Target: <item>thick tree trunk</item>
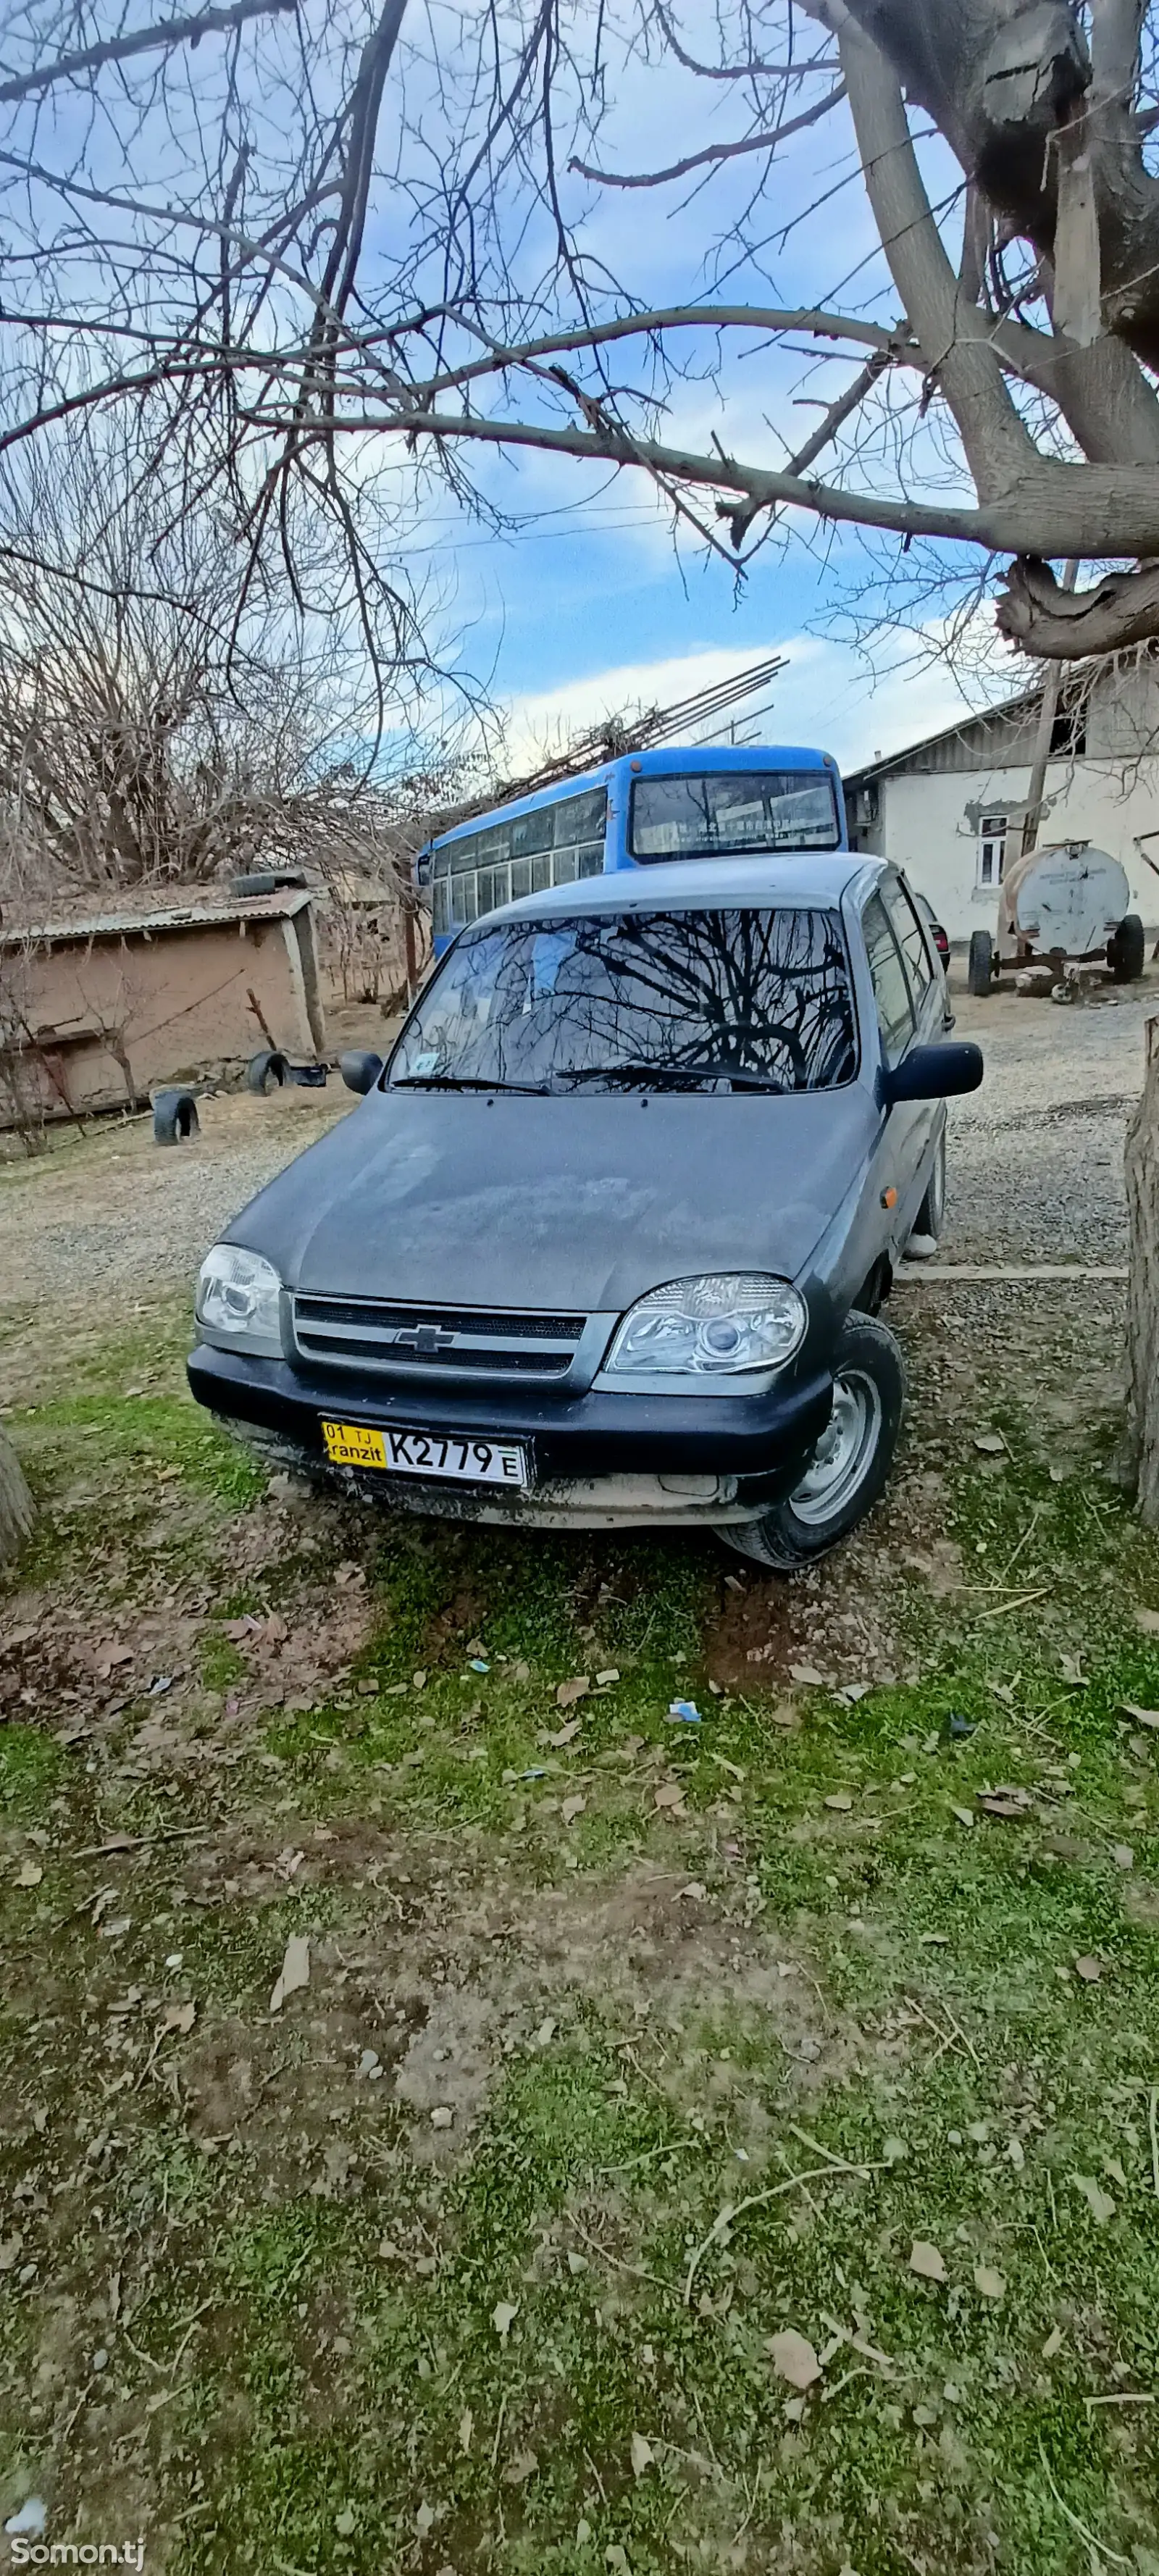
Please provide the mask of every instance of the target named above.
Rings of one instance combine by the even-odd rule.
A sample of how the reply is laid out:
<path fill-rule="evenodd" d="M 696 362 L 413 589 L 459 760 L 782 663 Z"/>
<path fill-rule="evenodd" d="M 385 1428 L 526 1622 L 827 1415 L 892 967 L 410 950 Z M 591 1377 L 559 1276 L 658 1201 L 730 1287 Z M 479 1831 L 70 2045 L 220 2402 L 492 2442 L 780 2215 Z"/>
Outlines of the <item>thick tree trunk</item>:
<path fill-rule="evenodd" d="M 15 1557 L 32 1524 L 33 1514 L 32 1500 L 15 1452 L 6 1434 L 0 1428 L 0 1565 Z"/>
<path fill-rule="evenodd" d="M 1159 1526 L 1159 1015 L 1146 1021 L 1146 1061 L 1143 1092 L 1128 1127 L 1125 1160 L 1129 1229 L 1129 1266 L 1127 1332 L 1128 1391 L 1123 1463 L 1125 1483 L 1135 1492 L 1140 1517 L 1148 1526 Z"/>

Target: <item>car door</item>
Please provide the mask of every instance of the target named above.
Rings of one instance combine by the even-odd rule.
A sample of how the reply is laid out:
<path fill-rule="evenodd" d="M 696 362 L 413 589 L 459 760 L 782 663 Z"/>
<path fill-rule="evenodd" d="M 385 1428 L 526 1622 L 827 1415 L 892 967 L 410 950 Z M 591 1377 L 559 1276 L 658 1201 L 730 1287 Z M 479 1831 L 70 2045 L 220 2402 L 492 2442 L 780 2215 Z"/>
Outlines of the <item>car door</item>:
<path fill-rule="evenodd" d="M 876 1009 L 883 1067 L 893 1069 L 915 1041 L 918 1026 L 913 987 L 885 897 L 886 880 L 882 881 L 863 907 L 862 925 Z M 874 1183 L 885 1215 L 884 1242 L 895 1254 L 911 1230 L 918 1203 L 914 1184 L 922 1163 L 928 1119 L 927 1103 L 897 1102 L 885 1110 L 874 1168 Z"/>
<path fill-rule="evenodd" d="M 882 880 L 878 890 L 901 954 L 909 988 L 914 1020 L 913 1044 L 936 1044 L 944 1034 L 943 983 L 924 924 L 904 880 L 890 871 Z M 901 1240 L 911 1231 L 932 1169 L 934 1154 L 946 1120 L 943 1100 L 906 1103 L 910 1115 L 898 1132 L 899 1161 L 904 1151 L 904 1171 L 899 1167 L 897 1184 L 905 1222 Z"/>

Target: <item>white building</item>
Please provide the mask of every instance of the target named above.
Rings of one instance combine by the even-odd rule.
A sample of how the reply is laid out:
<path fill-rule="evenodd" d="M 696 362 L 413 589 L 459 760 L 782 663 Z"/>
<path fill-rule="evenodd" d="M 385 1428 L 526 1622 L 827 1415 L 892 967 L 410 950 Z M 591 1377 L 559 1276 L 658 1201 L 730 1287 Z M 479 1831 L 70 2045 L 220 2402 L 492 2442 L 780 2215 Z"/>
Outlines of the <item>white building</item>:
<path fill-rule="evenodd" d="M 860 770 L 845 780 L 852 846 L 897 862 L 927 898 L 953 941 L 967 941 L 974 929 L 997 929 L 997 894 L 1008 848 L 1014 856 L 1020 843 L 1040 699 L 1036 689 Z M 1085 840 L 1119 858 L 1131 886 L 1131 907 L 1149 927 L 1159 923 L 1159 668 L 1150 660 L 1124 671 L 1107 664 L 1079 666 L 1068 676 L 1055 727 L 1039 841 Z"/>

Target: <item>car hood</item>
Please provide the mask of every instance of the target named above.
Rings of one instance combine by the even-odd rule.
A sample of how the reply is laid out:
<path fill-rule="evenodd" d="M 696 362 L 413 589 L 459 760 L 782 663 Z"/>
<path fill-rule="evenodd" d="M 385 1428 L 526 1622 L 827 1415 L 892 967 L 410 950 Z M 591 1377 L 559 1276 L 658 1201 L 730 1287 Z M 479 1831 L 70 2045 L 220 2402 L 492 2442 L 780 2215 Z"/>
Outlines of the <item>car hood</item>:
<path fill-rule="evenodd" d="M 871 1098 L 859 1084 L 821 1095 L 644 1094 L 523 1096 L 375 1093 L 278 1176 L 234 1221 L 227 1238 L 269 1257 L 288 1286 L 307 1292 L 442 1304 L 617 1312 L 666 1279 L 717 1270 L 759 1269 L 796 1278 L 859 1176 L 880 1123 Z"/>

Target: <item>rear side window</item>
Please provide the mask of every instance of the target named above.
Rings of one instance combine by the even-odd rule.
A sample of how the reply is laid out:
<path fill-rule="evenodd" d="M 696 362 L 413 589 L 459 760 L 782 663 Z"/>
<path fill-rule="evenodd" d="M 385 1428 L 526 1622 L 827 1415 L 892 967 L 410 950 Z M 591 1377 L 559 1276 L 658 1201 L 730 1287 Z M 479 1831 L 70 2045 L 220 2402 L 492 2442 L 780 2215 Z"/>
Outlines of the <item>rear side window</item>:
<path fill-rule="evenodd" d="M 935 978 L 923 927 L 906 889 L 896 879 L 883 887 L 883 899 L 902 952 L 915 1002 L 919 1008 Z"/>
<path fill-rule="evenodd" d="M 869 963 L 882 1037 L 887 1056 L 892 1059 L 901 1054 L 913 1034 L 914 1016 L 909 986 L 898 944 L 882 899 L 876 893 L 866 905 L 863 921 Z"/>

